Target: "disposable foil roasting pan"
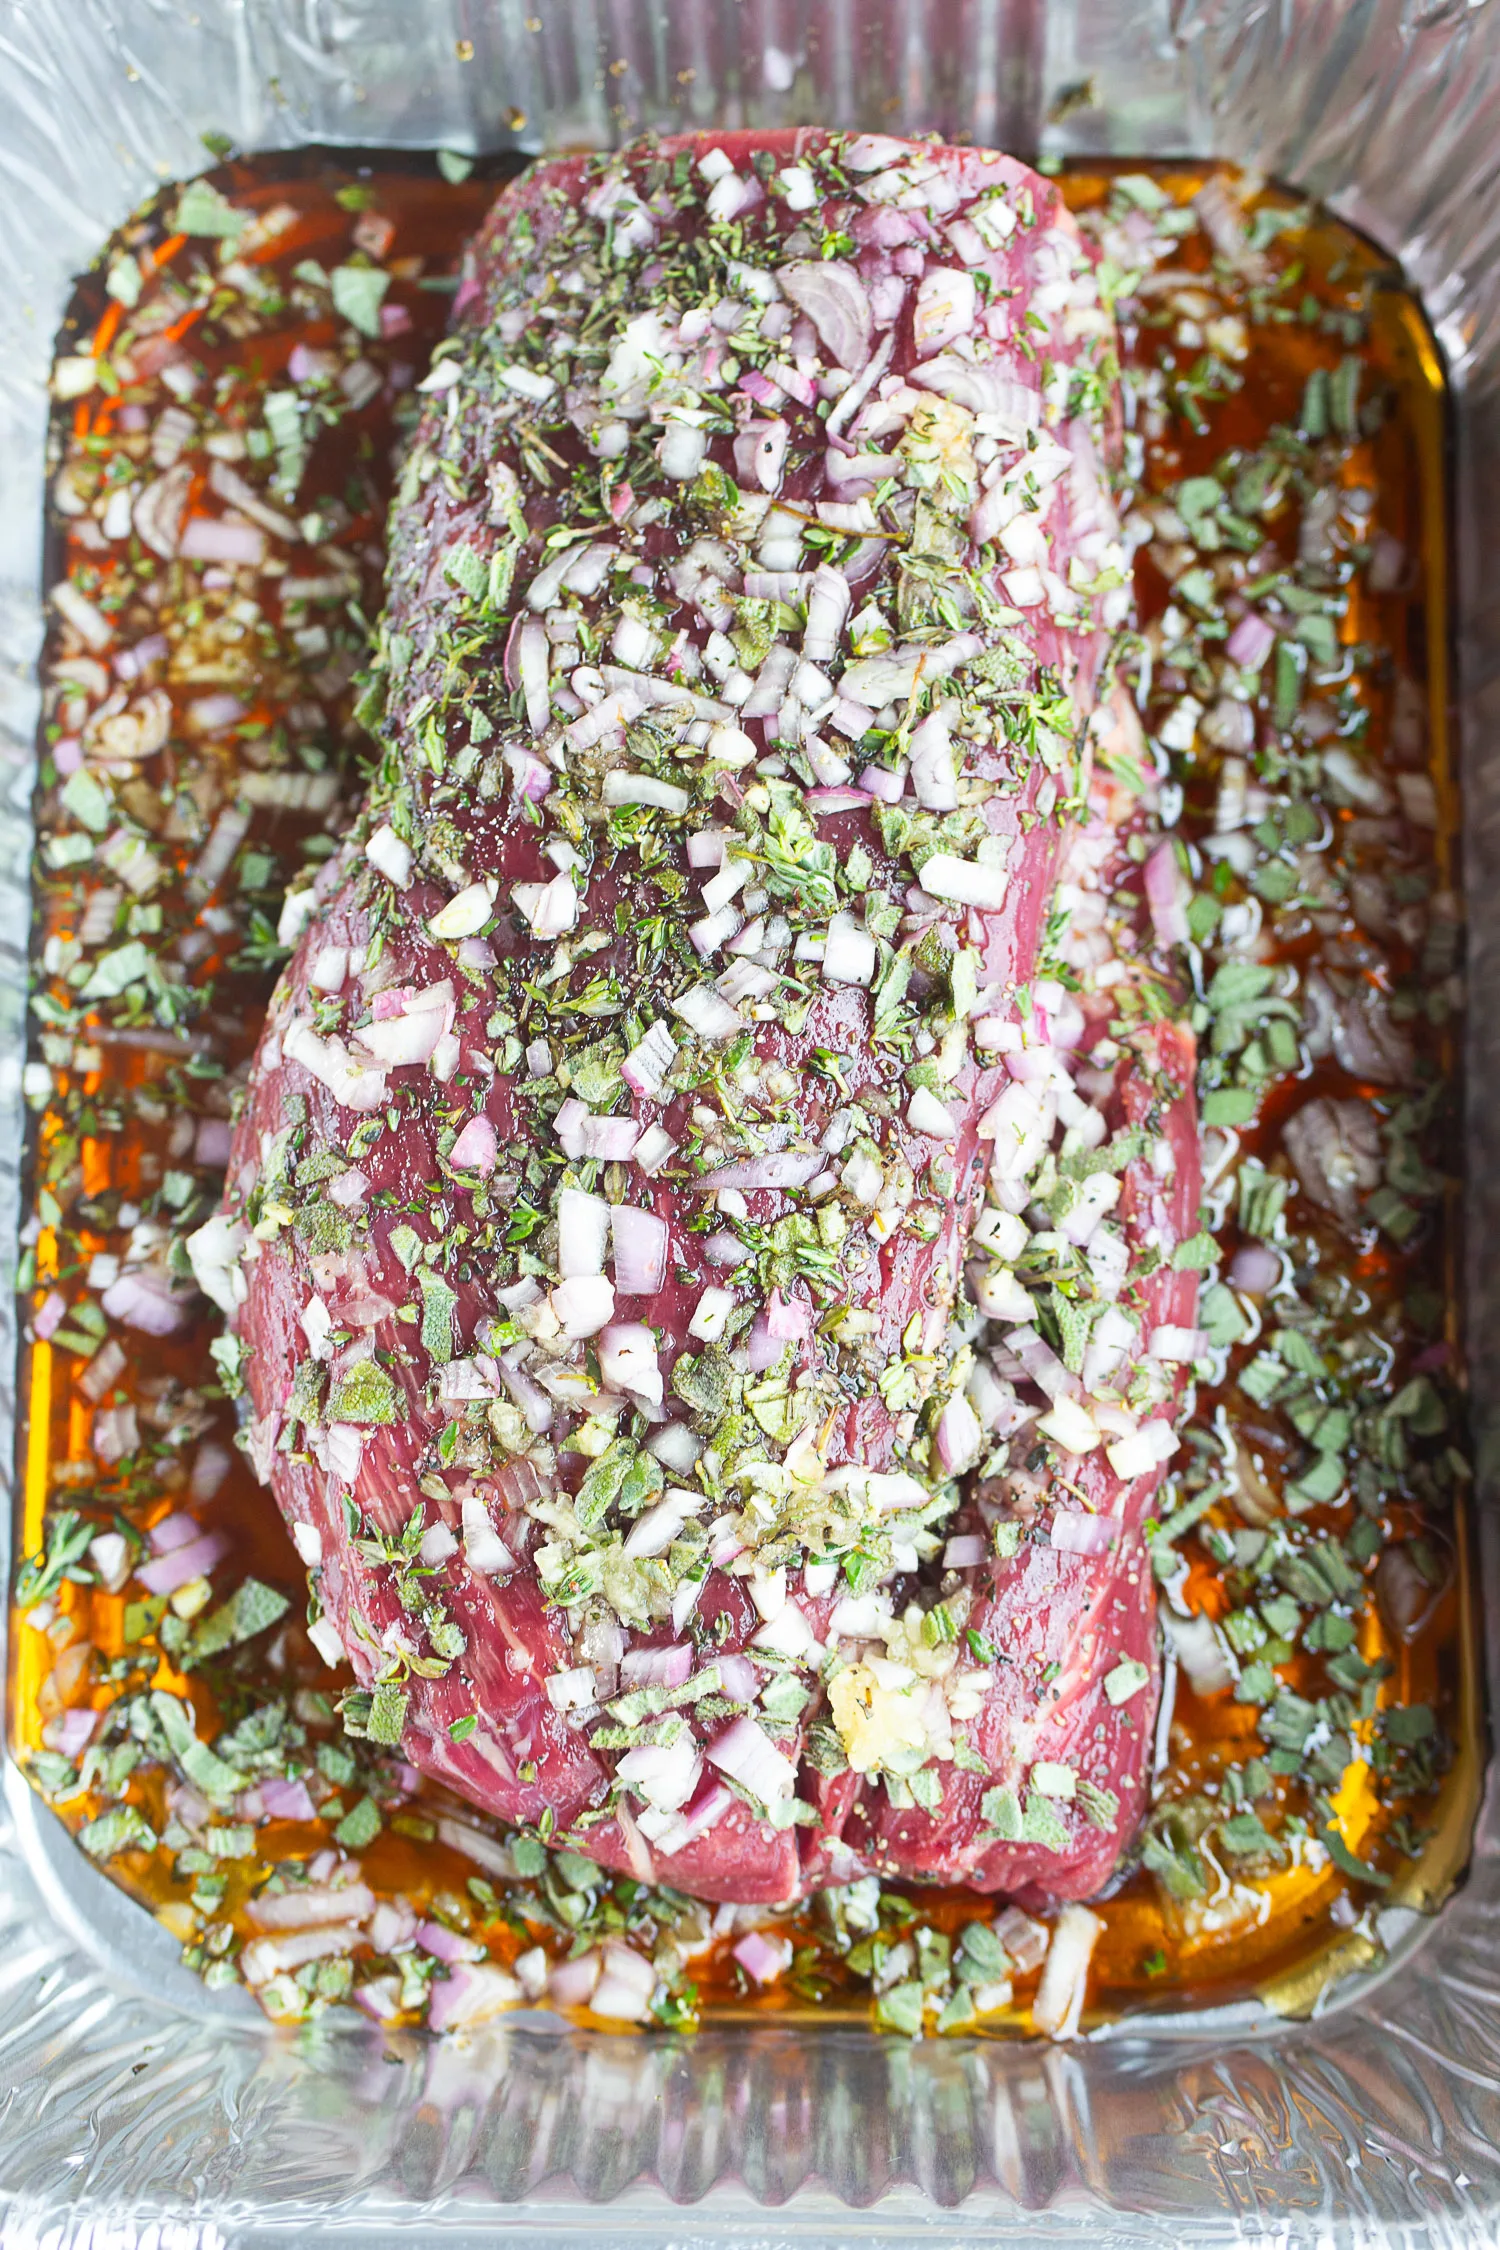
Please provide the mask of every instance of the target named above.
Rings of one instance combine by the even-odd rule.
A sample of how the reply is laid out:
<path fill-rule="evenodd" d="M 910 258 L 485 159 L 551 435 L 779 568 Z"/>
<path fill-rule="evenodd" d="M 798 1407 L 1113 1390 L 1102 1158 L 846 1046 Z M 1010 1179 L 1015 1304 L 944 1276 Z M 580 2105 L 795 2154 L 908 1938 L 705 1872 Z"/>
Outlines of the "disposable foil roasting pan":
<path fill-rule="evenodd" d="M 1127 2021 L 1064 2049 L 956 2040 L 906 2045 L 839 2023 L 609 2039 L 517 2018 L 462 2048 L 323 2022 L 293 2044 L 177 1967 L 174 1942 L 91 1868 L 9 1765 L 0 1817 L 0 2243 L 221 2244 L 450 2240 L 710 2242 L 1490 2243 L 1500 2238 L 1500 1830 L 1486 1802 L 1465 1882 L 1436 1917 L 1393 1906 L 1378 1919 L 1382 1956 L 1324 1991 L 1303 2022 L 1260 2005 Z M 609 143 L 640 127 L 815 122 L 977 139 L 1024 154 L 1223 155 L 1321 197 L 1402 260 L 1445 354 L 1453 407 L 1452 724 L 1464 771 L 1469 1001 L 1465 1328 L 1479 1469 L 1477 1579 L 1486 1609 L 1497 1572 L 1491 1306 L 1500 1224 L 1495 1151 L 1500 810 L 1489 747 L 1500 699 L 1500 562 L 1492 528 L 1500 476 L 1500 13 L 1486 0 L 793 0 L 547 5 L 532 16 L 509 0 L 12 0 L 0 25 L 0 168 L 7 185 L 0 308 L 0 1240 L 9 1263 L 18 1231 L 29 839 L 47 364 L 71 279 L 146 192 L 203 167 L 203 133 L 225 132 L 246 149 L 317 143 L 530 150 Z M 7 1292 L 0 1343 L 0 1461 L 14 1458 L 14 1340 Z"/>

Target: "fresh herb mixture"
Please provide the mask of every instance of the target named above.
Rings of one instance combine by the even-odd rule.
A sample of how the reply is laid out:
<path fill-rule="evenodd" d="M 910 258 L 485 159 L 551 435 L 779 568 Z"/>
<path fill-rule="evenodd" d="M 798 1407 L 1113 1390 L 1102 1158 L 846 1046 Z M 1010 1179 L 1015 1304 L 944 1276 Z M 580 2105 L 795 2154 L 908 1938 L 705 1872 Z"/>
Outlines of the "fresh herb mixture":
<path fill-rule="evenodd" d="M 78 402 L 53 491 L 70 540 L 55 596 L 40 876 L 45 917 L 29 1094 L 39 1113 L 32 1438 L 51 1473 L 46 1526 L 21 1572 L 23 1679 L 35 1684 L 30 1770 L 87 1849 L 146 1892 L 211 1983 L 246 1979 L 281 2017 L 344 1998 L 440 2028 L 543 1993 L 607 2019 L 690 2024 L 703 2000 L 738 1988 L 824 1999 L 873 1992 L 887 2029 L 1026 2021 L 1038 1976 L 1059 2024 L 1081 2004 L 1091 1948 L 1104 1990 L 1151 1989 L 1172 1952 L 1190 1976 L 1287 1898 L 1354 1922 L 1421 1842 L 1449 1754 L 1453 1679 L 1432 1650 L 1453 1606 L 1454 1429 L 1439 1206 L 1458 911 L 1435 871 L 1421 652 L 1401 640 L 1416 571 L 1408 476 L 1366 331 L 1380 268 L 1356 257 L 1343 275 L 1304 262 L 1305 217 L 1216 177 L 1189 199 L 1172 175 L 1127 174 L 1075 193 L 1123 339 L 1125 439 L 1117 506 L 1134 553 L 1137 624 L 1098 579 L 1072 593 L 1114 632 L 1145 732 L 1122 719 L 1095 757 L 1140 813 L 1120 822 L 1118 851 L 1067 871 L 1045 936 L 1045 1002 L 1106 993 L 1118 1051 L 1188 1006 L 1199 1040 L 1208 1212 L 1169 1254 L 1203 1280 L 1197 1327 L 1125 1427 L 1095 1426 L 1122 1446 L 1190 1376 L 1197 1403 L 1146 1532 L 1177 1683 L 1139 1867 L 1099 1912 L 1048 1917 L 860 1876 L 788 1916 L 701 1907 L 554 1844 L 546 1815 L 497 1835 L 399 1757 L 411 1675 L 447 1678 L 464 1635 L 432 1587 L 425 1512 L 349 1532 L 422 1637 L 383 1681 L 352 1692 L 324 1669 L 343 1655 L 289 1607 L 287 1560 L 225 1442 L 248 1371 L 233 1334 L 197 1349 L 192 1273 L 227 1273 L 208 1257 L 254 999 L 306 895 L 295 880 L 339 850 L 362 723 L 378 726 L 393 681 L 425 770 L 376 767 L 376 811 L 355 829 L 386 887 L 409 877 L 419 781 L 425 852 L 440 851 L 443 794 L 484 788 L 486 736 L 592 663 L 624 726 L 629 758 L 543 775 L 559 860 L 526 911 L 535 951 L 487 1022 L 495 1068 L 519 1079 L 577 1185 L 618 1211 L 610 1126 L 630 1067 L 689 1105 L 682 1141 L 660 1157 L 713 1173 L 775 1162 L 791 1139 L 746 1035 L 708 1012 L 770 1008 L 793 1028 L 842 952 L 895 1062 L 890 1102 L 831 1151 L 839 1188 L 767 1227 L 756 1226 L 724 1184 L 696 1277 L 700 1305 L 727 1297 L 703 1352 L 673 1371 L 719 1465 L 776 1463 L 807 1422 L 774 1359 L 746 1382 L 729 1324 L 802 1299 L 815 1306 L 842 1359 L 875 1382 L 916 1488 L 883 1539 L 979 1543 L 929 1606 L 890 1619 L 885 1661 L 960 1683 L 992 1668 L 961 1572 L 1026 1535 L 1008 1443 L 994 1459 L 944 1402 L 1025 1398 L 1029 1329 L 1053 1364 L 1081 1373 L 1105 1310 L 1066 1235 L 1079 1199 L 1141 1161 L 1124 1121 L 1079 1165 L 1063 1139 L 1026 1176 L 1047 1220 L 992 1232 L 971 1280 L 994 1342 L 975 1335 L 945 1365 L 922 1335 L 873 1354 L 857 1250 L 931 1245 L 957 1184 L 890 1165 L 897 1106 L 919 1130 L 924 1096 L 941 1108 L 944 1038 L 978 1012 L 968 949 L 926 958 L 903 889 L 980 907 L 986 856 L 971 783 L 952 808 L 876 803 L 885 865 L 839 856 L 804 809 L 872 764 L 896 768 L 930 714 L 899 679 L 901 645 L 948 647 L 983 613 L 984 579 L 954 572 L 940 413 L 900 439 L 905 465 L 847 508 L 859 517 L 789 532 L 800 564 L 723 601 L 701 773 L 713 781 L 724 829 L 723 938 L 683 952 L 681 889 L 660 837 L 686 810 L 674 751 L 640 688 L 656 627 L 648 589 L 616 604 L 611 650 L 586 641 L 589 558 L 632 513 L 639 524 L 663 475 L 633 436 L 571 491 L 580 539 L 558 542 L 558 586 L 581 561 L 578 640 L 562 662 L 524 625 L 492 709 L 465 710 L 476 757 L 448 772 L 441 685 L 387 631 L 356 686 L 383 568 L 386 445 L 405 413 L 439 300 L 403 255 L 402 194 L 363 179 L 328 197 L 184 190 L 165 240 L 159 223 L 128 229 L 107 265 L 98 347 L 58 363 L 59 397 Z M 497 1356 L 556 1314 L 558 1171 L 528 1156 L 517 1177 L 454 1105 L 446 1174 L 464 1183 L 472 1232 L 408 1225 L 411 1343 L 439 1370 L 457 1365 L 453 1329 L 463 1251 L 513 1260 L 515 1310 Z M 547 1589 L 558 1603 L 669 1612 L 704 1554 L 681 1504 L 654 1570 L 630 1558 L 629 1525 L 671 1504 L 664 1463 L 586 1411 L 570 1429 L 584 1478 L 552 1505 Z M 728 684 L 807 629 L 819 575 L 859 542 L 890 542 L 905 556 L 891 614 L 849 611 L 851 703 L 863 666 L 893 707 L 840 714 L 769 773 L 730 740 Z M 1067 808 L 1075 748 L 1070 704 L 988 659 L 961 689 L 963 730 L 1048 820 Z M 291 1130 L 251 1188 L 245 1219 L 268 1241 L 289 1228 L 315 1255 L 347 1247 L 335 1183 L 377 1148 L 388 1085 L 332 1163 Z M 847 1666 L 822 1729 L 830 1778 L 867 1759 L 892 1803 L 931 1792 L 930 1738 L 901 1752 L 899 1717 Z M 464 681 L 464 636 L 510 599 L 525 528 L 498 482 L 490 546 L 448 554 L 453 639 L 442 681 Z M 570 948 L 576 869 L 601 845 L 630 851 L 640 889 L 617 912 L 634 962 L 591 977 Z M 1078 1820 L 1107 1831 L 1118 1812 L 1065 1765 L 983 1809 L 999 1840 L 1058 1850 Z M 405 1414 L 392 1370 L 365 1356 L 332 1378 L 311 1351 L 300 1405 L 304 1443 L 332 1423 L 379 1431 Z M 685 1681 L 616 1694 L 593 1724 L 615 1750 L 669 1750 L 686 1702 L 741 1700 L 710 1661 Z M 758 488 L 748 448 L 743 488 L 687 460 L 714 426 L 688 411 L 675 481 L 700 504 L 710 547 Z M 533 1468 L 537 1504 L 544 1464 L 523 1395 L 477 1401 L 445 1426 Z M 558 474 L 536 411 L 558 377 L 515 361 L 517 440 L 533 477 Z M 849 1599 L 883 1570 L 857 1510 L 818 1522 Z M 383 1078 L 378 1044 L 355 1060 L 331 994 L 303 1054 L 355 1081 Z M 806 1704 L 793 1649 L 757 1703 L 772 1740 Z M 811 1540 L 774 1485 L 766 1574 Z M 1061 1393 L 1032 1418 L 1056 1457 L 1084 1457 Z M 460 976 L 496 902 L 440 931 Z M 738 216 L 690 254 L 705 265 L 754 251 Z M 1121 1652 L 1104 1692 L 1127 1715 L 1147 1668 Z M 857 1059 L 829 1050 L 829 1119 L 847 1113 Z M 783 366 L 774 337 L 729 338 L 742 370 Z M 481 1554 L 507 1527 L 464 1505 L 462 1540 Z M 607 310 L 607 274 L 584 275 L 582 338 Z M 702 975 L 702 957 L 734 941 L 739 984 Z M 641 996 L 677 992 L 674 1023 Z"/>

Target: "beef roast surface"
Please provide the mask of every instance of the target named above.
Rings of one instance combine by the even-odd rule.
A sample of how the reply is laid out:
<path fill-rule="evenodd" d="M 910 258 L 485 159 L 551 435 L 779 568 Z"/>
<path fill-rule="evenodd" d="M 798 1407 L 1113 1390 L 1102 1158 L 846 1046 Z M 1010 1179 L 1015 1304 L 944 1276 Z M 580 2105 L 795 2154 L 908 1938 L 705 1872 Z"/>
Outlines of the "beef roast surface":
<path fill-rule="evenodd" d="M 356 832 L 286 914 L 295 948 L 260 1041 L 221 1214 L 195 1241 L 195 1263 L 239 1336 L 249 1449 L 308 1563 L 319 1648 L 355 1671 L 344 1719 L 481 1806 L 613 1865 L 707 1898 L 776 1902 L 868 1869 L 1044 1896 L 1086 1896 L 1110 1875 L 1141 1807 L 1156 1686 L 1154 1613 L 1139 1527 L 1168 1456 L 1194 1285 L 1171 1256 L 1198 1223 L 1191 1038 L 1121 1010 L 1090 940 L 1135 801 L 1095 764 L 1123 717 L 1104 670 L 1129 594 L 1103 468 L 1117 418 L 1111 322 L 1088 254 L 1053 185 L 999 154 L 804 134 L 712 135 L 540 166 L 502 197 L 472 252 L 393 513 L 388 606 L 366 711 L 385 748 Z"/>

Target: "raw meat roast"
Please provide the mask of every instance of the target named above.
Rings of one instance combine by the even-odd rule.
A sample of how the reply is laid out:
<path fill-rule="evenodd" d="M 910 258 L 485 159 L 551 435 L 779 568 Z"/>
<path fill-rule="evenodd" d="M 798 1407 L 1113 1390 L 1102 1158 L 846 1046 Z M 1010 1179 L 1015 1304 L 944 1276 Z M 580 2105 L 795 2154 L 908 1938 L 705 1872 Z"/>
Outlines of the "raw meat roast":
<path fill-rule="evenodd" d="M 484 1808 L 638 1876 L 708 1898 L 777 1903 L 869 1871 L 1042 1897 L 1086 1897 L 1110 1876 L 1141 1810 L 1157 1681 L 1154 1605 L 1139 1527 L 1168 1457 L 1196 1286 L 1171 1253 L 1199 1224 L 1191 1037 L 1118 1003 L 1139 962 L 1106 956 L 1102 908 L 1137 804 L 1094 760 L 1132 725 L 1105 674 L 1129 579 L 1102 470 L 1117 419 L 1112 326 L 1089 254 L 1052 184 L 997 153 L 803 133 L 711 135 L 542 165 L 502 197 L 470 257 L 393 513 L 388 605 L 367 712 L 386 747 L 360 824 L 283 923 L 295 946 L 257 1053 L 221 1213 L 195 1240 L 196 1267 L 238 1334 L 250 1451 L 308 1563 L 316 1644 L 356 1673 L 345 1719 Z"/>

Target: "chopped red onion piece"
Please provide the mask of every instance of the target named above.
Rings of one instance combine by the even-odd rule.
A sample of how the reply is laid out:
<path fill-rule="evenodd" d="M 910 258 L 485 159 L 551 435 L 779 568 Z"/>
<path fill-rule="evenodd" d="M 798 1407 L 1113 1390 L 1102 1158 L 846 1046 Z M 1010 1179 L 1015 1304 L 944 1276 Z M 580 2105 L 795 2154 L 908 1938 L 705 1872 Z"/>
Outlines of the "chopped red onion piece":
<path fill-rule="evenodd" d="M 999 910 L 1004 904 L 1010 886 L 1007 868 L 962 859 L 948 853 L 939 853 L 928 859 L 921 868 L 921 885 L 931 896 L 946 901 L 988 910 Z"/>
<path fill-rule="evenodd" d="M 168 1275 L 160 1267 L 125 1267 L 115 1283 L 103 1293 L 100 1302 L 105 1314 L 141 1332 L 159 1337 L 174 1334 L 186 1320 L 186 1304 L 177 1296 Z"/>
<path fill-rule="evenodd" d="M 645 1099 L 654 1100 L 660 1093 L 677 1054 L 677 1046 L 664 1022 L 659 1020 L 653 1024 L 639 1043 L 628 1052 L 621 1067 L 621 1074 L 626 1084 Z"/>
<path fill-rule="evenodd" d="M 1050 1544 L 1059 1551 L 1086 1556 L 1099 1556 L 1112 1552 L 1120 1533 L 1120 1525 L 1112 1518 L 1099 1516 L 1079 1508 L 1057 1508 L 1052 1517 L 1050 1527 Z"/>
<path fill-rule="evenodd" d="M 707 1748 L 708 1761 L 768 1805 L 792 1795 L 797 1771 L 791 1761 L 772 1743 L 757 1722 L 747 1714 L 733 1721 Z"/>
<path fill-rule="evenodd" d="M 586 1115 L 578 1130 L 579 1151 L 582 1158 L 608 1162 L 628 1162 L 641 1136 L 641 1129 L 631 1116 L 600 1116 Z"/>
<path fill-rule="evenodd" d="M 1228 1278 L 1231 1285 L 1252 1295 L 1263 1294 L 1275 1287 L 1282 1277 L 1283 1259 L 1274 1249 L 1258 1244 L 1249 1244 L 1238 1251 L 1230 1267 Z"/>
<path fill-rule="evenodd" d="M 636 805 L 657 807 L 678 815 L 685 813 L 691 805 L 691 793 L 676 785 L 651 776 L 631 774 L 616 767 L 604 776 L 603 800 L 606 805 L 625 807 Z"/>
<path fill-rule="evenodd" d="M 824 564 L 815 569 L 808 599 L 807 622 L 803 638 L 803 658 L 814 664 L 830 663 L 838 651 L 840 634 L 851 603 L 851 590 L 848 580 L 838 571 Z"/>
<path fill-rule="evenodd" d="M 404 890 L 410 884 L 412 867 L 412 849 L 395 834 L 389 825 L 383 825 L 372 834 L 365 846 L 365 857 L 399 889 Z"/>
<path fill-rule="evenodd" d="M 938 1454 L 945 1476 L 957 1476 L 975 1464 L 984 1446 L 984 1433 L 977 1416 L 967 1397 L 956 1391 L 947 1401 L 937 1423 L 935 1435 Z"/>
<path fill-rule="evenodd" d="M 873 984 L 878 966 L 875 939 L 848 912 L 838 912 L 830 919 L 821 972 L 826 981 L 868 988 Z"/>
<path fill-rule="evenodd" d="M 825 259 L 816 261 L 792 261 L 778 269 L 777 279 L 784 294 L 809 318 L 836 366 L 857 374 L 869 360 L 874 324 L 868 292 L 857 270 L 843 259 Z"/>
<path fill-rule="evenodd" d="M 758 1686 L 758 1675 L 753 1661 L 742 1653 L 721 1653 L 715 1660 L 724 1692 L 731 1700 L 748 1703 L 754 1701 Z"/>
<path fill-rule="evenodd" d="M 200 515 L 191 518 L 182 529 L 176 551 L 185 559 L 246 566 L 257 570 L 264 562 L 267 544 L 265 532 L 254 525 Z"/>
<path fill-rule="evenodd" d="M 693 1673 L 694 1651 L 689 1642 L 633 1649 L 624 1654 L 620 1667 L 622 1682 L 632 1686 L 680 1686 Z"/>
<path fill-rule="evenodd" d="M 482 1177 L 488 1177 L 494 1170 L 498 1156 L 498 1138 L 495 1127 L 487 1117 L 475 1116 L 466 1123 L 459 1133 L 449 1154 L 448 1161 L 455 1170 L 476 1172 Z"/>
<path fill-rule="evenodd" d="M 957 780 L 953 750 L 947 718 L 941 711 L 935 711 L 922 721 L 910 738 L 910 775 L 914 793 L 919 803 L 928 810 L 949 811 L 958 807 Z"/>
<path fill-rule="evenodd" d="M 190 1582 L 209 1573 L 227 1550 L 227 1541 L 219 1532 L 211 1532 L 137 1567 L 136 1578 L 152 1594 L 169 1595 Z"/>
<path fill-rule="evenodd" d="M 1157 940 L 1165 946 L 1188 942 L 1190 935 L 1186 909 L 1191 887 L 1179 863 L 1175 844 L 1166 840 L 1149 856 L 1144 869 L 1144 887 Z"/>
<path fill-rule="evenodd" d="M 564 1188 L 558 1199 L 558 1247 L 559 1271 L 564 1279 L 603 1274 L 610 1219 L 610 1207 L 604 1198 L 576 1189 Z"/>
<path fill-rule="evenodd" d="M 803 1186 L 821 1167 L 825 1158 L 819 1150 L 773 1152 L 756 1158 L 721 1166 L 689 1183 L 703 1193 L 735 1188 L 745 1193 L 768 1188 L 784 1189 Z"/>
<path fill-rule="evenodd" d="M 743 1018 L 711 985 L 694 985 L 670 1002 L 671 1010 L 701 1038 L 715 1041 L 728 1039 L 743 1028 Z"/>
<path fill-rule="evenodd" d="M 362 1881 L 339 1884 L 313 1882 L 278 1893 L 260 1892 L 247 1903 L 248 1918 L 262 1930 L 277 1931 L 302 1930 L 364 1919 L 376 1910 L 375 1895 Z"/>
<path fill-rule="evenodd" d="M 1276 630 L 1254 610 L 1248 612 L 1235 624 L 1226 644 L 1226 653 L 1233 664 L 1245 670 L 1259 670 L 1275 645 Z"/>
<path fill-rule="evenodd" d="M 1055 1926 L 1040 1987 L 1033 2003 L 1032 2016 L 1037 2029 L 1046 2035 L 1060 2038 L 1071 2037 L 1076 2030 L 1086 1991 L 1091 1957 L 1105 1925 L 1102 1918 L 1072 1901 L 1063 1907 Z"/>
<path fill-rule="evenodd" d="M 575 925 L 578 912 L 578 895 L 571 878 L 566 872 L 561 872 L 547 884 L 532 882 L 514 884 L 512 893 L 514 905 L 530 926 L 533 936 L 539 939 L 549 939 L 563 934 Z"/>
<path fill-rule="evenodd" d="M 791 1940 L 785 1937 L 772 1938 L 762 1931 L 754 1930 L 747 1933 L 732 1949 L 733 1957 L 756 1984 L 767 1985 L 777 1981 L 791 1964 L 794 1949 Z"/>
<path fill-rule="evenodd" d="M 619 1295 L 655 1295 L 665 1284 L 669 1250 L 669 1230 L 667 1222 L 655 1214 L 623 1202 L 610 1207 L 610 1222 L 613 1241 L 615 1286 Z"/>
<path fill-rule="evenodd" d="M 905 766 L 897 772 L 877 762 L 866 766 L 858 777 L 858 786 L 871 796 L 887 803 L 896 804 L 904 792 L 906 776 Z"/>

